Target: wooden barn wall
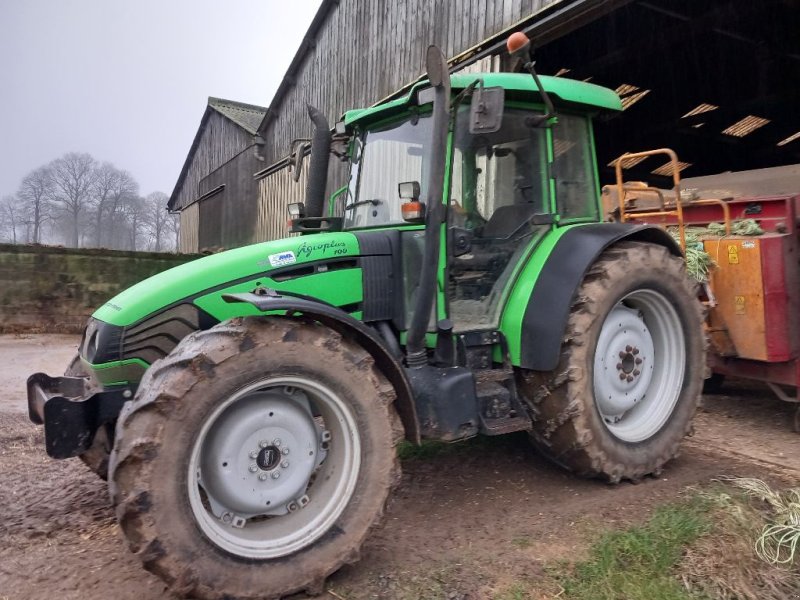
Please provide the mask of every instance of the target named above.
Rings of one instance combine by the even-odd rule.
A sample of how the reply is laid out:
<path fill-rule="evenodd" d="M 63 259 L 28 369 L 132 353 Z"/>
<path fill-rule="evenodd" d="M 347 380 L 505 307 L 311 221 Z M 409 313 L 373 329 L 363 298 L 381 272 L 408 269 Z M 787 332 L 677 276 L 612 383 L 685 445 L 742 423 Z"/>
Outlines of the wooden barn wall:
<path fill-rule="evenodd" d="M 199 210 L 199 206 L 197 202 L 180 211 L 180 227 L 179 250 L 182 253 L 196 253 L 198 250 Z"/>
<path fill-rule="evenodd" d="M 305 108 L 306 101 L 322 109 L 333 124 L 346 109 L 370 105 L 415 79 L 424 71 L 424 57 L 427 46 L 432 43 L 439 45 L 447 57 L 454 56 L 523 19 L 561 0 L 406 0 L 400 3 L 393 0 L 341 0 L 331 11 L 319 33 L 315 48 L 309 51 L 292 87 L 283 98 L 275 116 L 268 121 L 263 136 L 266 141 L 265 153 L 268 165 L 287 155 L 291 139 L 310 136 L 311 126 Z"/>
<path fill-rule="evenodd" d="M 252 144 L 202 179 L 199 186 L 199 195 L 204 195 L 224 185 L 221 191 L 200 202 L 201 235 L 198 243 L 201 251 L 208 248 L 234 248 L 258 241 L 255 236 L 258 207 L 258 183 L 252 175 L 264 166 L 256 157 Z M 211 205 L 218 205 L 211 210 Z"/>
<path fill-rule="evenodd" d="M 199 189 L 200 180 L 220 165 L 228 161 L 253 142 L 253 136 L 212 109 L 205 125 L 196 150 L 174 205 L 174 209 L 180 209 L 195 201 L 200 196 Z"/>
<path fill-rule="evenodd" d="M 295 182 L 288 169 L 282 169 L 258 180 L 259 188 L 258 213 L 256 223 L 255 241 L 267 241 L 295 235 L 288 233 L 287 222 L 289 218 L 287 210 L 288 203 L 304 202 L 305 189 L 308 170 L 303 168 L 299 182 Z"/>

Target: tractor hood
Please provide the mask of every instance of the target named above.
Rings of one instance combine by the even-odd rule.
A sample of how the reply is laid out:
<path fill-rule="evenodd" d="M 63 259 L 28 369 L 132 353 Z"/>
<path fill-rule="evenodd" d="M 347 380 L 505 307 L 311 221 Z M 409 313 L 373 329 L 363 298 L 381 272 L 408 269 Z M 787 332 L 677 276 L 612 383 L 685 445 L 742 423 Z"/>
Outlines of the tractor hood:
<path fill-rule="evenodd" d="M 165 271 L 134 285 L 111 299 L 93 314 L 93 318 L 112 325 L 129 327 L 154 314 L 179 304 L 192 303 L 204 309 L 217 319 L 226 318 L 225 314 L 215 314 L 222 303 L 220 296 L 224 293 L 246 291 L 251 291 L 257 284 L 277 289 L 289 289 L 297 286 L 290 284 L 303 274 L 315 275 L 311 263 L 339 260 L 358 255 L 360 250 L 356 236 L 350 233 L 339 232 L 294 237 L 247 246 L 204 257 Z M 271 278 L 282 273 L 286 275 L 277 281 Z M 304 293 L 315 296 L 313 289 L 306 289 Z M 310 265 L 303 269 L 297 269 L 303 265 Z M 292 272 L 298 273 L 298 277 L 293 277 Z M 346 302 L 333 301 L 338 305 Z"/>

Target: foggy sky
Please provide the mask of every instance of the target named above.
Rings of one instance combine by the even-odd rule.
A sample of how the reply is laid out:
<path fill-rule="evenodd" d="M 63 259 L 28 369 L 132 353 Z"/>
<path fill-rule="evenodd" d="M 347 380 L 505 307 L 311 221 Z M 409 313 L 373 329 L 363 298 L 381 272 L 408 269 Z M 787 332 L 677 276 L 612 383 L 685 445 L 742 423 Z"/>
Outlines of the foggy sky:
<path fill-rule="evenodd" d="M 139 183 L 143 195 L 156 190 L 171 194 L 210 95 L 267 107 L 316 11 L 321 0 L 0 0 L 0 196 L 16 192 L 21 179 L 31 170 L 69 151 L 86 152 L 130 171 Z"/>

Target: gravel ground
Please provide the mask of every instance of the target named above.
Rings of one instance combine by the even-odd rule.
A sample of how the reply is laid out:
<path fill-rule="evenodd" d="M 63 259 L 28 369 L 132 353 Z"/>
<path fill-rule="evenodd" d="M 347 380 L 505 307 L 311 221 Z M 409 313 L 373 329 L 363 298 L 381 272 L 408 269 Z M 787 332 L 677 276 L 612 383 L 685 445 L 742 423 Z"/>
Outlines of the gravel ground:
<path fill-rule="evenodd" d="M 405 461 L 403 479 L 381 527 L 366 542 L 360 563 L 341 570 L 330 580 L 328 598 L 441 598 L 487 599 L 506 582 L 536 577 L 550 561 L 574 558 L 585 546 L 584 540 L 591 531 L 644 518 L 655 505 L 678 497 L 689 486 L 704 484 L 721 475 L 757 476 L 784 482 L 800 480 L 800 435 L 791 432 L 792 405 L 780 403 L 762 386 L 731 383 L 722 395 L 708 396 L 696 421 L 695 435 L 686 442 L 682 455 L 670 464 L 661 477 L 615 486 L 577 479 L 544 461 L 517 435 L 468 443 L 458 452 Z M 52 461 L 43 453 L 41 430 L 27 422 L 24 385 L 27 375 L 40 369 L 50 374 L 61 373 L 75 351 L 77 336 L 36 336 L 0 336 L 0 469 L 0 599 L 86 599 L 151 600 L 168 597 L 160 580 L 145 571 L 127 551 L 115 524 L 105 485 L 76 460 Z M 443 576 L 449 582 L 447 590 L 436 587 Z"/>

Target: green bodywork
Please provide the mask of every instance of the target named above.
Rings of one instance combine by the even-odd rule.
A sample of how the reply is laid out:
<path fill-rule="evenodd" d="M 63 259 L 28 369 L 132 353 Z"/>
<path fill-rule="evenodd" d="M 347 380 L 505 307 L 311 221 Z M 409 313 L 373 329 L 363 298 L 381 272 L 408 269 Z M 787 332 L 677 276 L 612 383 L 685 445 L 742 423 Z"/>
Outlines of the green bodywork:
<path fill-rule="evenodd" d="M 593 84 L 560 77 L 540 76 L 542 86 L 555 102 L 562 105 L 569 104 L 579 105 L 583 110 L 592 110 L 621 111 L 622 106 L 619 96 L 612 90 Z M 454 91 L 465 88 L 480 78 L 486 87 L 503 87 L 509 95 L 515 94 L 529 102 L 540 102 L 541 98 L 534 81 L 530 75 L 513 73 L 484 73 L 480 74 L 457 74 L 451 76 L 451 86 Z M 427 80 L 413 85 L 407 94 L 399 98 L 372 107 L 347 111 L 343 120 L 348 127 L 382 119 L 415 103 L 418 92 L 428 86 Z"/>
<path fill-rule="evenodd" d="M 259 287 L 309 296 L 338 307 L 344 307 L 353 317 L 360 318 L 359 305 L 363 299 L 362 270 L 356 266 L 334 269 L 310 268 L 308 273 L 295 273 L 291 278 L 271 277 L 274 272 L 304 265 L 317 265 L 361 256 L 357 235 L 344 231 L 306 235 L 256 244 L 211 255 L 166 271 L 137 284 L 111 299 L 94 313 L 94 319 L 120 327 L 130 327 L 170 307 L 190 302 L 221 322 L 232 317 L 261 314 L 254 306 L 244 303 L 226 303 L 221 296 L 226 293 L 249 292 Z M 531 239 L 503 290 L 498 330 L 505 336 L 510 363 L 519 366 L 524 313 L 538 276 L 560 237 L 570 229 L 587 223 L 559 224 L 557 220 L 549 229 Z M 621 110 L 619 97 L 612 91 L 595 85 L 554 77 L 541 77 L 542 83 L 556 104 L 587 115 L 603 110 Z M 451 76 L 454 93 L 480 78 L 485 86 L 505 87 L 507 101 L 513 105 L 531 107 L 540 106 L 541 99 L 531 76 L 518 74 L 473 74 Z M 344 123 L 352 130 L 406 114 L 416 102 L 418 92 L 427 86 L 425 81 L 413 86 L 405 96 L 371 108 L 349 111 L 344 116 Z M 89 365 L 100 382 L 107 386 L 135 383 L 149 366 L 145 361 L 136 358 L 99 364 Z M 439 319 L 447 317 L 445 295 L 446 283 L 443 266 L 439 272 L 437 315 Z M 453 138 L 452 131 L 450 135 L 444 202 L 449 193 Z M 544 186 L 549 192 L 551 210 L 555 213 L 554 187 L 552 181 Z M 447 261 L 445 222 L 442 236 L 441 261 Z M 552 135 L 548 129 L 548 157 L 552 162 Z M 396 229 L 423 229 L 422 225 L 392 226 Z M 494 352 L 496 361 L 502 360 L 499 345 Z M 435 336 L 427 335 L 428 346 L 434 343 Z M 405 332 L 400 332 L 400 342 L 405 343 Z"/>

